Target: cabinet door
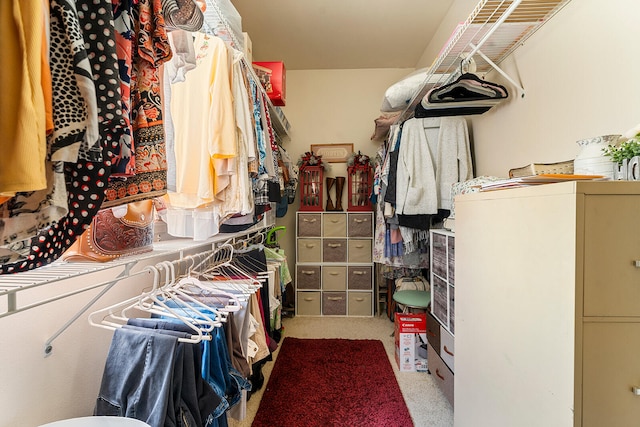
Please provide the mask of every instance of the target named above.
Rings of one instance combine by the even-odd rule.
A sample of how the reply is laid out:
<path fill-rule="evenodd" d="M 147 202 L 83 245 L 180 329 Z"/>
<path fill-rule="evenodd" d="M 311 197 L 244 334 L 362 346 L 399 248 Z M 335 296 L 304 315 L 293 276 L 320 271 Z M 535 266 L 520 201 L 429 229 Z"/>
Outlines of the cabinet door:
<path fill-rule="evenodd" d="M 640 396 L 632 392 L 632 387 L 640 387 L 640 323 L 589 323 L 584 323 L 583 368 L 583 393 L 582 410 L 583 418 L 582 427 L 623 427 L 640 425 Z"/>
<path fill-rule="evenodd" d="M 640 241 L 637 230 L 639 207 L 638 197 L 623 195 L 609 195 L 605 196 L 586 196 L 585 201 L 584 286 L 584 316 L 640 316 L 640 269 L 632 262 L 640 259 Z"/>

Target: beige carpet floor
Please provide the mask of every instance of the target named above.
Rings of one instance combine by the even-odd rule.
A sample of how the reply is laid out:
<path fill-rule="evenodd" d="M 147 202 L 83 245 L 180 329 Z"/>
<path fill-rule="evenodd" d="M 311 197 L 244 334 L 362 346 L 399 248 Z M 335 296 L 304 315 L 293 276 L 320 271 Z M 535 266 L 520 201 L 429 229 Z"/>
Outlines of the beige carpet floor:
<path fill-rule="evenodd" d="M 283 318 L 284 337 L 312 338 L 378 339 L 383 342 L 408 408 L 416 427 L 448 427 L 453 426 L 453 409 L 437 386 L 431 375 L 425 372 L 399 372 L 394 358 L 394 339 L 391 335 L 394 327 L 386 316 L 369 318 L 323 317 L 301 317 Z M 250 426 L 257 411 L 263 391 L 266 386 L 278 353 L 274 352 L 274 361 L 267 363 L 263 369 L 265 380 L 264 386 L 252 396 L 247 405 L 246 417 L 240 421 L 229 418 L 229 427 L 246 427 Z"/>

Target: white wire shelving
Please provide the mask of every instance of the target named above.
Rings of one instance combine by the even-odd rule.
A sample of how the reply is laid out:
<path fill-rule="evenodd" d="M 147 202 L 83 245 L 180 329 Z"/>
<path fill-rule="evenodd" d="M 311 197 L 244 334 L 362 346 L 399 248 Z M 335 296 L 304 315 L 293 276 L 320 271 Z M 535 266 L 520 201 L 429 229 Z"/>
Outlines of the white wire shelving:
<path fill-rule="evenodd" d="M 465 67 L 472 63 L 475 67 L 475 72 L 480 74 L 495 70 L 513 85 L 523 97 L 525 92 L 523 87 L 499 67 L 499 64 L 566 5 L 571 0 L 481 0 L 466 20 L 457 27 L 430 67 L 421 88 L 415 93 L 406 109 L 402 112 L 398 121 L 402 122 L 411 117 L 417 104 L 432 88 L 444 85 L 456 79 Z"/>

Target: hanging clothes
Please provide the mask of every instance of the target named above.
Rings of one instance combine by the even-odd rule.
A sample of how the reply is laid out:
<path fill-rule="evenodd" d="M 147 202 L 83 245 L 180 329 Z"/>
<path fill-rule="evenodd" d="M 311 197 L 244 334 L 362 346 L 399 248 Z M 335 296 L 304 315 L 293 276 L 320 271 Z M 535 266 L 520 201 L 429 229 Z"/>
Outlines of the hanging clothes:
<path fill-rule="evenodd" d="M 132 66 L 130 79 L 131 113 L 131 124 L 133 131 L 133 147 L 135 159 L 135 173 L 125 180 L 114 177 L 110 179 L 103 208 L 154 198 L 166 194 L 167 168 L 165 140 L 162 116 L 162 94 L 159 67 L 172 56 L 169 44 L 160 0 L 136 0 L 131 9 L 134 28 L 134 35 L 132 49 Z M 123 145 L 120 140 L 117 145 L 122 152 Z M 121 0 L 126 2 L 131 0 Z"/>
<path fill-rule="evenodd" d="M 80 160 L 76 163 L 64 162 L 64 174 L 67 185 L 67 203 L 69 207 L 69 213 L 49 227 L 37 231 L 36 235 L 9 248 L 17 255 L 11 257 L 12 261 L 0 265 L 0 274 L 13 273 L 33 269 L 53 262 L 80 236 L 96 214 L 105 198 L 104 190 L 107 185 L 111 169 L 110 165 L 111 147 L 119 141 L 124 128 L 119 87 L 117 56 L 113 42 L 114 34 L 111 0 L 76 0 L 78 18 L 84 34 L 96 92 L 100 139 L 103 152 L 102 161 L 93 162 Z"/>
<path fill-rule="evenodd" d="M 43 43 L 45 39 L 42 16 L 44 16 L 43 4 L 42 0 L 26 0 L 22 1 L 0 1 L 0 48 L 3 53 L 3 65 L 0 69 L 0 83 L 2 91 L 3 101 L 0 105 L 0 131 L 2 135 L 0 146 L 2 153 L 0 160 L 0 195 L 13 196 L 16 192 L 40 190 L 47 187 L 45 164 L 45 158 L 47 149 L 46 136 L 46 112 L 45 99 L 42 87 L 42 71 L 46 64 L 46 57 L 43 65 Z"/>

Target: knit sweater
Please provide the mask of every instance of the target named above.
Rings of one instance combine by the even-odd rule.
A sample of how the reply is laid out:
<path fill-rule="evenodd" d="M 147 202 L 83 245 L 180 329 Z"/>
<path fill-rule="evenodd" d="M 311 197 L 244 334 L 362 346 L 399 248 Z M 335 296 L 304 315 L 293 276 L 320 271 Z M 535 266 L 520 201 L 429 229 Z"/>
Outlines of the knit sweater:
<path fill-rule="evenodd" d="M 436 214 L 439 209 L 451 209 L 451 187 L 454 182 L 464 181 L 473 177 L 468 131 L 465 119 L 461 117 L 444 117 L 438 118 L 409 119 L 404 123 L 400 142 L 397 172 L 396 203 L 396 210 L 398 214 L 410 215 L 425 214 Z"/>

